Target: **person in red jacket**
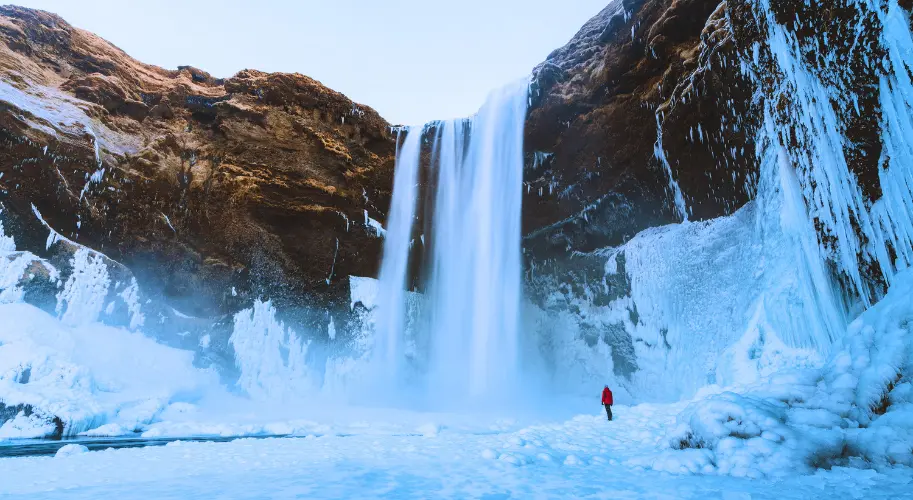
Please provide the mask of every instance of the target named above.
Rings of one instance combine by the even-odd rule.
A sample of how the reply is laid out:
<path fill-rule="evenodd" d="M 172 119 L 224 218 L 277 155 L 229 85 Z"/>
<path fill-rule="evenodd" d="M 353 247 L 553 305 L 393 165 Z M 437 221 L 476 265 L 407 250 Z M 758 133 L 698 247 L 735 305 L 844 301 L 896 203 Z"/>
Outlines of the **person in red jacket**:
<path fill-rule="evenodd" d="M 602 393 L 602 403 L 605 407 L 607 415 L 609 421 L 613 421 L 613 417 L 611 407 L 613 404 L 613 396 L 612 392 L 607 385 L 606 385 Z"/>

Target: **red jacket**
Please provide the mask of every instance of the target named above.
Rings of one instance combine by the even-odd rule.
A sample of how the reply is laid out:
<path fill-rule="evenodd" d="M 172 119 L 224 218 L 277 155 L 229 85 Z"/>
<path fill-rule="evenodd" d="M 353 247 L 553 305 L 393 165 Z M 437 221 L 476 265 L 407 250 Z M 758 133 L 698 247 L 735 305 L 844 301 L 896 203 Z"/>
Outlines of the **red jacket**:
<path fill-rule="evenodd" d="M 602 396 L 602 404 L 605 405 L 613 405 L 613 395 L 611 390 L 607 387 L 603 389 Z"/>

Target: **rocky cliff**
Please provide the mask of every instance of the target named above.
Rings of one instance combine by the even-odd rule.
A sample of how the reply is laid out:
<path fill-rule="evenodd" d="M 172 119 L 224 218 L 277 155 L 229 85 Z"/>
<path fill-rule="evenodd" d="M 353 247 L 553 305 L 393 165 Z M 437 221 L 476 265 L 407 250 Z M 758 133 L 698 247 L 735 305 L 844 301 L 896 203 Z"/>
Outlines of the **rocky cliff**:
<path fill-rule="evenodd" d="M 371 219 L 383 220 L 391 189 L 395 143 L 388 124 L 372 109 L 361 105 L 301 74 L 268 74 L 247 69 L 228 79 L 217 79 L 193 67 L 167 70 L 138 62 L 109 43 L 46 12 L 7 6 L 0 8 L 0 203 L 4 220 L 18 247 L 46 257 L 52 245 L 46 245 L 49 228 L 71 241 L 91 248 L 130 268 L 146 294 L 184 316 L 218 318 L 247 306 L 255 298 L 271 299 L 289 309 L 310 305 L 313 311 L 348 310 L 348 275 L 374 276 L 382 241 Z M 326 328 L 325 316 L 318 323 Z"/>
<path fill-rule="evenodd" d="M 793 123 L 795 129 L 803 128 L 795 113 L 801 96 L 791 97 L 796 88 L 767 41 L 770 23 L 782 24 L 818 78 L 845 90 L 846 98 L 832 98 L 847 139 L 844 149 L 849 169 L 869 206 L 881 197 L 879 168 L 884 161 L 879 135 L 884 128 L 878 94 L 880 59 L 886 56 L 880 40 L 884 29 L 873 7 L 857 6 L 857 2 L 778 2 L 770 4 L 748 0 L 615 0 L 588 23 L 572 40 L 535 69 L 527 134 L 528 166 L 524 219 L 527 252 L 539 263 L 576 251 L 584 252 L 624 243 L 641 229 L 684 220 L 706 220 L 733 213 L 756 195 L 758 180 L 756 141 L 767 103 L 780 124 Z M 783 137 L 795 165 L 803 168 L 801 137 Z M 767 73 L 761 78 L 753 77 L 749 65 Z M 826 246 L 829 231 L 822 227 L 821 238 Z M 869 270 L 873 281 L 880 280 L 878 270 Z M 829 22 L 818 30 L 820 18 Z"/>
<path fill-rule="evenodd" d="M 904 125 L 911 112 L 906 88 L 911 64 L 904 58 L 911 5 L 907 1 L 616 0 L 588 22 L 572 40 L 535 69 L 527 131 L 527 194 L 524 200 L 524 235 L 531 295 L 539 306 L 581 314 L 581 307 L 600 307 L 631 296 L 632 283 L 623 246 L 642 230 L 683 221 L 707 221 L 732 214 L 753 201 L 770 210 L 774 199 L 789 198 L 800 225 L 808 222 L 814 242 L 806 244 L 806 258 L 825 261 L 827 279 L 838 283 L 838 296 L 852 308 L 866 307 L 883 295 L 893 273 L 907 265 L 913 245 L 908 235 L 910 185 L 904 178 L 909 167 Z M 628 374 L 638 368 L 630 353 L 638 343 L 677 349 L 666 337 L 670 324 L 650 326 L 663 335 L 648 341 L 633 331 L 644 328 L 643 310 L 629 304 L 629 317 L 610 328 L 581 317 L 581 334 L 591 343 L 601 338 L 611 345 L 617 374 Z M 707 247 L 706 272 L 717 272 L 723 264 Z M 698 253 L 706 243 L 686 248 L 671 238 L 663 247 Z M 665 263 L 655 262 L 641 270 L 660 275 Z M 696 225 L 679 232 L 698 234 L 708 225 Z M 760 261 L 756 275 L 765 275 Z"/>
<path fill-rule="evenodd" d="M 749 199 L 755 167 L 753 143 L 757 114 L 753 108 L 754 87 L 741 73 L 728 3 L 715 0 L 617 0 L 595 17 L 564 47 L 555 51 L 534 71 L 533 102 L 528 124 L 527 147 L 533 153 L 528 181 L 530 189 L 524 204 L 527 245 L 539 259 L 565 254 L 568 249 L 585 251 L 625 242 L 642 229 L 685 219 L 707 219 L 731 213 Z"/>

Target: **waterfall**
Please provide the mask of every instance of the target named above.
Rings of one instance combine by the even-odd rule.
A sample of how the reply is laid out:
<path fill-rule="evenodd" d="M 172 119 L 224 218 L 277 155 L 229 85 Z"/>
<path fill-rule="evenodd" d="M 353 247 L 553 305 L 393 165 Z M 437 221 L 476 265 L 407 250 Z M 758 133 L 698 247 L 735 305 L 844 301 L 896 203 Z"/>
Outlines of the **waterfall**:
<path fill-rule="evenodd" d="M 517 367 L 519 308 L 521 297 L 521 221 L 524 125 L 527 108 L 527 81 L 495 91 L 470 123 L 463 120 L 443 122 L 436 137 L 434 150 L 437 176 L 433 223 L 432 266 L 429 288 L 430 325 L 432 352 L 432 376 L 436 387 L 446 387 L 450 393 L 474 398 L 504 393 L 516 377 Z"/>
<path fill-rule="evenodd" d="M 433 179 L 428 196 L 433 202 L 427 257 L 428 279 L 422 315 L 426 319 L 422 333 L 430 350 L 428 376 L 432 386 L 454 397 L 469 399 L 492 398 L 505 393 L 517 376 L 518 359 L 519 311 L 521 296 L 521 220 L 524 128 L 528 102 L 528 80 L 494 91 L 474 118 L 435 122 L 431 170 Z M 393 374 L 406 363 L 403 350 L 407 297 L 404 290 L 417 193 L 416 188 L 421 132 L 411 130 L 398 154 L 393 200 L 387 228 L 379 291 L 376 354 Z"/>
<path fill-rule="evenodd" d="M 668 187 L 672 194 L 674 207 L 677 214 L 684 222 L 688 222 L 689 219 L 687 207 L 679 184 L 675 179 L 674 174 L 668 160 L 663 144 L 663 133 L 661 117 L 662 111 L 657 111 L 656 115 L 657 131 L 657 140 L 654 146 L 654 157 L 659 160 L 669 178 L 669 185 Z"/>
<path fill-rule="evenodd" d="M 393 195 L 389 212 L 383 251 L 383 257 L 379 278 L 374 359 L 375 363 L 386 383 L 398 383 L 403 355 L 403 332 L 406 322 L 406 288 L 413 223 L 415 219 L 418 175 L 422 132 L 422 128 L 411 128 L 406 131 L 406 137 L 401 147 L 398 136 L 397 143 L 396 166 Z"/>

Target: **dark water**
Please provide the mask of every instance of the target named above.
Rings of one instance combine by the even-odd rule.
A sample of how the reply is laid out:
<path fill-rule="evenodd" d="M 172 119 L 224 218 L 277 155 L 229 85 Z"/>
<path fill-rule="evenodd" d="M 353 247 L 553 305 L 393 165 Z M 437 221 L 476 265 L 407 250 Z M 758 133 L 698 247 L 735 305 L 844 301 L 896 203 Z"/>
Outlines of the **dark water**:
<path fill-rule="evenodd" d="M 202 442 L 223 443 L 243 439 L 268 439 L 272 438 L 299 439 L 306 437 L 302 435 L 250 435 L 246 436 L 204 436 L 148 438 L 128 436 L 116 437 L 84 437 L 66 438 L 57 440 L 43 439 L 28 439 L 0 441 L 0 458 L 39 456 L 54 456 L 60 448 L 69 444 L 77 444 L 85 446 L 89 451 L 97 451 L 109 449 L 134 448 L 140 448 L 154 446 L 163 446 L 172 442 Z M 397 433 L 392 436 L 405 437 L 419 437 L 423 434 L 413 433 Z M 337 433 L 328 436 L 343 438 L 352 437 L 353 434 Z M 326 437 L 322 434 L 311 434 L 310 437 Z"/>
<path fill-rule="evenodd" d="M 85 437 L 69 438 L 58 440 L 20 440 L 0 441 L 0 458 L 9 457 L 44 456 L 55 455 L 59 449 L 68 444 L 77 444 L 85 446 L 91 451 L 104 450 L 110 448 L 116 449 L 127 448 L 139 448 L 151 446 L 162 446 L 172 442 L 180 441 L 185 442 L 228 442 L 240 439 L 261 439 L 283 437 L 289 436 L 267 435 L 258 436 L 235 436 L 231 437 L 211 436 L 181 437 L 162 438 L 122 437 L 107 437 L 103 438 Z"/>

